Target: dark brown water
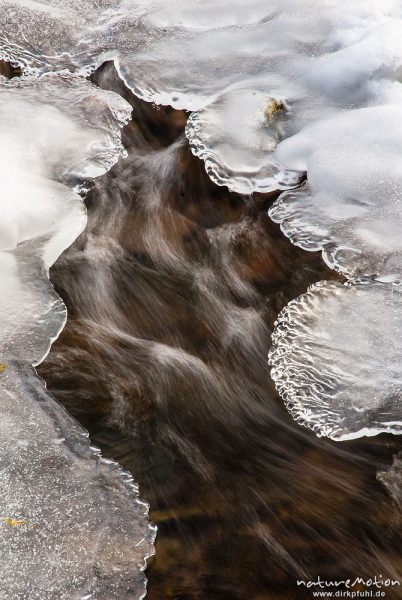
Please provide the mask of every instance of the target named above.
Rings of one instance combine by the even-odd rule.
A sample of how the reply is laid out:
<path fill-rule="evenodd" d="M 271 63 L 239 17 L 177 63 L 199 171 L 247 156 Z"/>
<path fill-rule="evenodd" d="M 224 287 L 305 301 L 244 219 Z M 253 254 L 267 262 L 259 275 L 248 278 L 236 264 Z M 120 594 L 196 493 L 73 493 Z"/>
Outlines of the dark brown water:
<path fill-rule="evenodd" d="M 401 579 L 400 515 L 387 492 L 376 479 L 377 469 L 392 463 L 392 456 L 401 446 L 400 439 L 386 436 L 338 444 L 321 440 L 295 424 L 283 407 L 270 379 L 267 358 L 273 324 L 279 309 L 317 280 L 335 278 L 316 254 L 300 251 L 289 243 L 266 215 L 274 196 L 255 196 L 247 200 L 211 183 L 201 162 L 191 155 L 183 134 L 186 118 L 183 112 L 156 108 L 132 97 L 120 82 L 109 64 L 95 74 L 96 84 L 119 92 L 133 105 L 133 119 L 123 133 L 128 156 L 96 182 L 87 199 L 90 220 L 86 231 L 52 268 L 51 280 L 69 308 L 69 322 L 39 372 L 50 390 L 89 431 L 93 442 L 133 473 L 158 529 L 155 557 L 148 562 L 148 599 L 273 599 L 312 598 L 312 594 L 295 585 L 298 579 L 389 576 Z M 387 591 L 387 598 L 398 598 L 398 591 Z"/>

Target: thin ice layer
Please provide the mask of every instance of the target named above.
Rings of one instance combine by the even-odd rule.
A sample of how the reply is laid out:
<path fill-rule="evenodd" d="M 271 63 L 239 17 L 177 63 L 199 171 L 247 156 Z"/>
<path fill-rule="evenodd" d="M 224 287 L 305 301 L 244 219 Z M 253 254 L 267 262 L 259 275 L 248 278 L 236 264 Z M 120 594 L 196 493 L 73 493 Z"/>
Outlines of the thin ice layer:
<path fill-rule="evenodd" d="M 0 321 L 1 351 L 3 360 L 17 360 L 37 364 L 42 360 L 64 323 L 65 309 L 46 279 L 47 270 L 60 254 L 81 232 L 87 220 L 82 199 L 78 192 L 90 179 L 108 170 L 122 152 L 120 130 L 130 113 L 129 105 L 117 95 L 99 90 L 87 82 L 69 76 L 57 77 L 46 76 L 38 80 L 32 78 L 0 82 L 0 138 L 2 142 L 0 153 L 0 176 L 2 183 L 0 197 L 1 222 L 0 229 L 1 296 L 0 307 L 2 317 Z"/>
<path fill-rule="evenodd" d="M 187 108 L 204 105 L 231 85 L 275 72 L 286 78 L 293 66 L 304 66 L 301 77 L 326 90 L 333 89 L 332 75 L 322 73 L 320 78 L 314 78 L 314 65 L 318 62 L 322 72 L 340 70 L 338 66 L 348 64 L 349 55 L 344 59 L 344 53 L 352 53 L 362 45 L 372 47 L 371 38 L 380 36 L 377 61 L 370 56 L 362 62 L 360 69 L 363 78 L 394 61 L 398 61 L 398 37 L 395 24 L 402 15 L 401 7 L 396 0 L 372 1 L 354 6 L 345 0 L 327 0 L 324 8 L 321 0 L 306 0 L 301 7 L 297 0 L 274 0 L 268 4 L 262 0 L 255 0 L 251 2 L 222 0 L 219 4 L 210 0 L 202 0 L 191 5 L 185 0 L 166 1 L 160 0 L 82 0 L 44 0 L 37 2 L 14 0 L 1 0 L 0 46 L 4 55 L 24 64 L 26 68 L 36 72 L 61 71 L 65 69 L 80 71 L 92 67 L 108 57 L 116 59 L 129 85 L 158 102 L 175 103 L 180 97 Z M 350 75 L 337 78 L 336 86 L 346 87 L 350 82 Z M 354 76 L 359 68 L 354 64 Z"/>
<path fill-rule="evenodd" d="M 137 41 L 141 37 L 143 28 L 148 31 L 147 46 L 140 45 L 133 53 L 125 45 L 127 31 L 118 37 L 116 65 L 126 84 L 138 95 L 147 100 L 176 107 L 199 111 L 190 118 L 186 132 L 194 153 L 205 161 L 208 173 L 216 183 L 245 194 L 292 188 L 300 182 L 300 174 L 287 170 L 273 154 L 278 141 L 301 130 L 305 125 L 354 105 L 365 105 L 383 97 L 384 91 L 398 76 L 400 65 L 401 9 L 396 2 L 369 2 L 355 7 L 346 2 L 325 2 L 325 10 L 321 1 L 296 2 L 284 0 L 267 4 L 263 2 L 253 6 L 248 20 L 240 26 L 241 21 L 239 4 L 222 4 L 228 8 L 224 19 L 220 12 L 215 23 L 210 2 L 199 2 L 191 15 L 184 13 L 180 2 L 161 11 L 151 9 L 131 30 Z M 368 50 L 375 39 L 378 56 L 372 60 Z"/>
<path fill-rule="evenodd" d="M 1 318 L 0 322 L 1 352 L 3 360 L 17 360 L 37 364 L 42 360 L 64 323 L 66 310 L 46 279 L 47 270 L 60 254 L 81 232 L 87 220 L 82 199 L 78 192 L 93 177 L 104 173 L 118 158 L 122 151 L 120 130 L 130 113 L 129 105 L 117 95 L 100 90 L 88 83 L 70 76 L 56 77 L 45 76 L 38 80 L 31 78 L 0 83 L 0 176 L 2 183 L 0 197 L 1 222 L 0 229 L 1 296 L 0 301 Z"/>
<path fill-rule="evenodd" d="M 318 435 L 340 440 L 375 435 L 382 432 L 402 434 L 402 370 L 402 341 L 398 333 L 402 325 L 402 287 L 378 283 L 347 285 L 331 282 L 320 282 L 310 288 L 308 292 L 290 303 L 279 315 L 272 338 L 273 342 L 269 357 L 272 378 L 288 409 L 297 422 L 310 428 Z"/>
<path fill-rule="evenodd" d="M 0 55 L 3 59 L 22 65 L 27 72 L 36 73 L 53 72 L 65 70 L 87 72 L 95 68 L 96 58 L 90 50 L 96 39 L 96 27 L 99 17 L 110 3 L 106 0 L 41 0 L 37 1 L 25 0 L 0 0 Z"/>
<path fill-rule="evenodd" d="M 90 447 L 86 433 L 45 390 L 32 368 L 20 363 L 10 363 L 0 377 L 0 561 L 1 575 L 0 600 L 71 600 L 76 599 L 123 600 L 143 597 L 145 588 L 143 572 L 144 558 L 151 553 L 154 534 L 147 521 L 147 506 L 139 501 L 137 489 L 130 478 L 114 462 L 102 460 L 98 452 Z"/>
<path fill-rule="evenodd" d="M 182 101 L 188 108 L 200 107 L 229 85 L 261 71 L 267 52 L 256 61 L 259 51 L 275 47 L 276 41 L 266 39 L 265 34 L 271 30 L 270 20 L 275 16 L 281 16 L 288 2 L 274 2 L 269 6 L 260 0 L 245 4 L 240 0 L 233 2 L 224 0 L 218 5 L 211 0 L 203 0 L 190 6 L 186 0 L 165 1 L 159 0 L 112 0 L 90 0 L 78 1 L 44 0 L 37 2 L 14 0 L 1 0 L 0 25 L 0 46 L 3 56 L 22 64 L 31 72 L 41 73 L 66 69 L 83 73 L 103 61 L 107 56 L 116 60 L 128 84 L 143 94 L 166 103 Z M 310 2 L 303 8 L 306 12 L 309 6 Z M 220 78 L 212 77 L 219 72 Z"/>
<path fill-rule="evenodd" d="M 66 307 L 49 282 L 40 254 L 40 246 L 28 242 L 19 246 L 18 250 L 11 252 L 0 252 L 0 310 L 1 314 L 0 325 L 0 360 L 1 364 L 7 364 L 11 361 L 25 361 L 35 365 L 40 363 L 47 354 L 51 343 L 57 337 L 65 323 L 66 317 Z"/>
<path fill-rule="evenodd" d="M 244 82 L 231 85 L 216 101 L 191 116 L 186 132 L 195 154 L 205 160 L 208 173 L 215 182 L 242 193 L 264 192 L 295 187 L 300 169 L 281 162 L 281 156 L 274 153 L 277 144 L 310 124 L 353 107 L 400 101 L 399 80 L 402 31 L 400 7 L 383 4 L 383 10 L 375 3 L 365 3 L 364 7 L 327 3 L 324 10 L 321 2 L 303 4 L 303 11 L 283 1 L 282 9 L 264 24 L 266 40 L 257 57 L 265 56 L 264 67 L 250 77 L 238 78 Z"/>
<path fill-rule="evenodd" d="M 297 245 L 307 250 L 322 250 L 324 258 L 329 266 L 352 278 L 367 276 L 393 280 L 402 278 L 402 242 L 400 234 L 402 226 L 402 170 L 399 157 L 402 153 L 402 109 L 397 104 L 353 110 L 329 119 L 320 121 L 281 143 L 276 152 L 277 159 L 291 168 L 308 171 L 308 184 L 299 189 L 281 195 L 269 212 L 272 219 L 281 224 L 282 231 Z"/>

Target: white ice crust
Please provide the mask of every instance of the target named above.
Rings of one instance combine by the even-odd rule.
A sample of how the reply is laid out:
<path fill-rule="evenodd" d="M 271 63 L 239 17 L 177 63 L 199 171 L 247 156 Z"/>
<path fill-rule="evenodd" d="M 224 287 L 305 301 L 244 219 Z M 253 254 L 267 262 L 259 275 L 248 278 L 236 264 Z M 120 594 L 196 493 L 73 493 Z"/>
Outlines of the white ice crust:
<path fill-rule="evenodd" d="M 37 80 L 33 78 L 0 82 L 0 134 L 1 144 L 0 176 L 2 183 L 0 197 L 0 239 L 1 289 L 0 308 L 2 315 L 0 326 L 2 361 L 17 360 L 37 365 L 44 358 L 52 341 L 64 323 L 64 311 L 46 279 L 47 270 L 60 254 L 79 235 L 86 223 L 85 207 L 79 192 L 90 179 L 108 170 L 121 154 L 120 129 L 130 116 L 130 109 L 126 102 L 117 95 L 100 90 L 83 80 L 68 76 L 57 77 L 45 76 Z"/>
<path fill-rule="evenodd" d="M 308 184 L 298 189 L 282 194 L 270 211 L 271 218 L 280 224 L 283 231 L 294 243 L 307 250 L 321 250 L 328 265 L 345 275 L 352 278 L 373 277 L 389 281 L 402 279 L 402 239 L 400 233 L 402 225 L 402 165 L 400 159 L 402 152 L 402 110 L 399 104 L 352 110 L 307 127 L 300 133 L 282 142 L 278 147 L 277 155 L 282 162 L 290 167 L 302 169 L 308 172 Z"/>
<path fill-rule="evenodd" d="M 147 520 L 147 506 L 138 500 L 138 491 L 131 478 L 113 462 L 104 460 L 90 444 L 86 433 L 47 392 L 31 366 L 41 362 L 65 323 L 67 309 L 48 281 L 48 269 L 66 247 L 79 235 L 86 223 L 86 214 L 81 194 L 91 179 L 107 171 L 122 153 L 121 129 L 131 114 L 131 107 L 116 94 L 100 90 L 83 79 L 66 75 L 0 80 L 0 213 L 0 503 L 0 600 L 111 599 L 142 598 L 145 590 L 144 559 L 151 554 L 154 531 Z"/>

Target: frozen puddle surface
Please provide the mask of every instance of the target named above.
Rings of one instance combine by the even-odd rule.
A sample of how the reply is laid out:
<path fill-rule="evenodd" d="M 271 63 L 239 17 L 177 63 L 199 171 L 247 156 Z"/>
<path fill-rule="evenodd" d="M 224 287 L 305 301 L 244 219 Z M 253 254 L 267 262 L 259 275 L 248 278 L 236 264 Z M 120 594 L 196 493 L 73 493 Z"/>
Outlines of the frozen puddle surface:
<path fill-rule="evenodd" d="M 80 193 L 90 179 L 103 173 L 114 164 L 122 152 L 120 133 L 131 112 L 130 107 L 118 95 L 100 90 L 83 80 L 66 76 L 0 80 L 1 197 L 0 252 L 0 394 L 1 398 L 0 487 L 0 539 L 1 599 L 105 599 L 141 598 L 145 592 L 144 559 L 151 554 L 154 531 L 148 524 L 146 505 L 139 501 L 137 489 L 128 475 L 112 462 L 103 460 L 91 446 L 87 435 L 47 392 L 31 366 L 41 362 L 65 323 L 66 307 L 53 289 L 47 277 L 49 267 L 82 230 L 87 220 Z"/>

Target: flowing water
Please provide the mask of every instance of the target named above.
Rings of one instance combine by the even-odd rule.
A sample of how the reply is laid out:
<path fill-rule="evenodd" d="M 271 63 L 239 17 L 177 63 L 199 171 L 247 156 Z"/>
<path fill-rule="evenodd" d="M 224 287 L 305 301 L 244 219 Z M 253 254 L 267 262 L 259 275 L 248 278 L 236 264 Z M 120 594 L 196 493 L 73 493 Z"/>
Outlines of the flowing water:
<path fill-rule="evenodd" d="M 396 574 L 401 563 L 398 518 L 391 497 L 376 479 L 376 470 L 387 471 L 399 443 L 383 437 L 374 442 L 326 443 L 300 429 L 285 413 L 267 374 L 266 356 L 273 324 L 280 309 L 315 280 L 334 277 L 317 256 L 291 246 L 267 216 L 271 195 L 257 195 L 246 204 L 243 198 L 211 184 L 200 162 L 192 156 L 183 134 L 186 118 L 183 112 L 153 107 L 140 101 L 124 89 L 111 64 L 95 75 L 96 85 L 116 90 L 133 104 L 133 120 L 124 129 L 123 140 L 129 154 L 106 175 L 98 179 L 88 196 L 88 227 L 74 245 L 67 250 L 51 270 L 51 280 L 68 306 L 69 321 L 40 370 L 51 392 L 87 427 L 94 443 L 134 474 L 144 499 L 151 505 L 150 519 L 158 526 L 156 553 L 148 569 L 148 598 L 299 598 L 311 596 L 296 587 L 296 580 L 320 575 L 335 578 L 342 574 Z"/>
<path fill-rule="evenodd" d="M 400 90 L 402 10 L 397 1 L 272 0 L 265 2 L 122 0 L 47 1 L 0 0 L 0 56 L 3 60 L 0 79 L 2 218 L 0 225 L 2 443 L 1 598 L 140 599 L 144 593 L 144 562 L 152 552 L 155 533 L 131 473 L 158 529 L 154 557 L 148 560 L 148 598 L 165 598 L 311 598 L 313 593 L 297 580 L 374 578 L 395 580 L 386 597 L 400 598 L 401 437 L 401 426 L 400 311 L 401 127 Z M 48 392 L 32 370 L 32 364 L 46 382 Z M 72 416 L 89 432 L 92 445 Z"/>

